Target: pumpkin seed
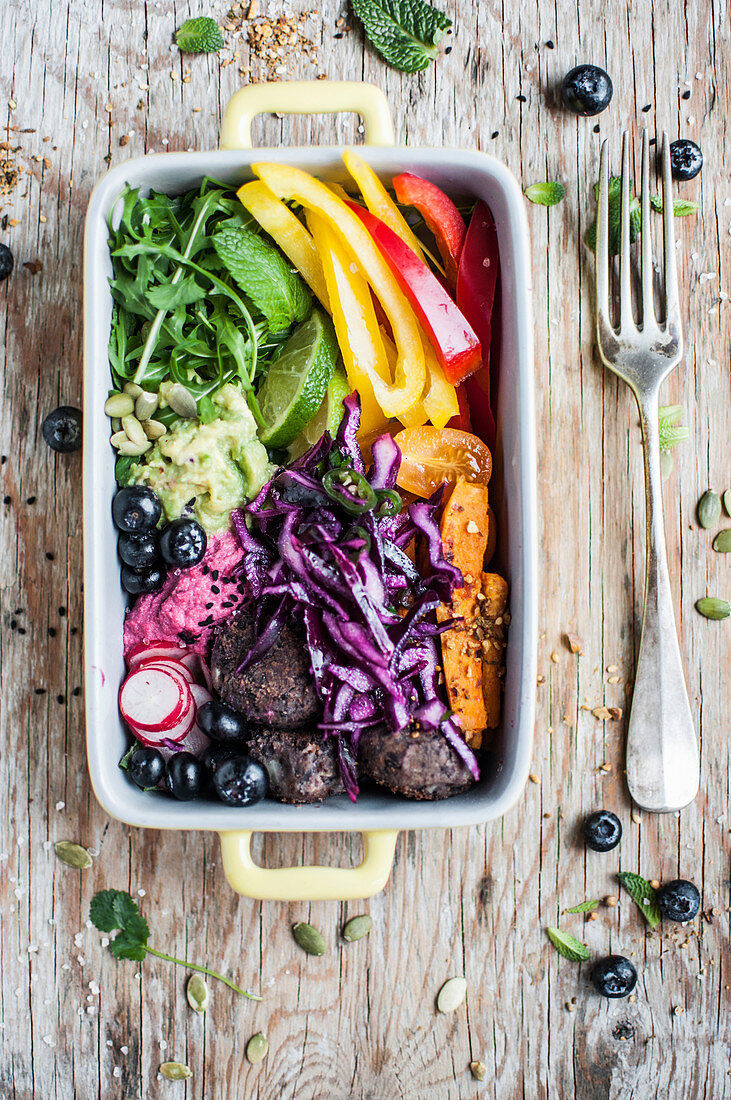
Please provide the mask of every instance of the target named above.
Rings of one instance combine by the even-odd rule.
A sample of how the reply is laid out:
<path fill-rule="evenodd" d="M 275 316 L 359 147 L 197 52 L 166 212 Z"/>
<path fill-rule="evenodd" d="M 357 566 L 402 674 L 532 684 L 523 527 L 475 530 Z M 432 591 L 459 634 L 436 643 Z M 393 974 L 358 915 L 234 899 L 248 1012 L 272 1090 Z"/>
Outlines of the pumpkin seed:
<path fill-rule="evenodd" d="M 723 495 L 723 504 L 726 512 L 729 517 L 731 517 L 731 489 L 727 489 Z"/>
<path fill-rule="evenodd" d="M 716 620 L 722 620 L 731 616 L 731 606 L 727 601 L 720 598 L 712 597 L 705 597 L 698 600 L 695 605 L 700 614 L 709 619 Z"/>
<path fill-rule="evenodd" d="M 186 997 L 191 1008 L 197 1013 L 202 1014 L 206 1011 L 210 1001 L 210 996 L 208 988 L 205 982 L 199 974 L 193 974 L 188 980 L 186 987 Z"/>
<path fill-rule="evenodd" d="M 455 1010 L 465 999 L 467 987 L 466 979 L 462 977 L 455 977 L 446 981 L 440 990 L 437 999 L 437 1007 L 441 1013 L 449 1013 Z"/>
<path fill-rule="evenodd" d="M 127 416 L 133 412 L 135 407 L 134 401 L 130 395 L 125 393 L 114 393 L 105 401 L 104 410 L 108 417 L 112 417 L 121 418 Z"/>
<path fill-rule="evenodd" d="M 142 446 L 147 443 L 147 438 L 139 421 L 132 415 L 122 417 L 122 427 L 131 441 L 139 446 Z"/>
<path fill-rule="evenodd" d="M 661 477 L 664 482 L 672 471 L 674 463 L 674 457 L 672 452 L 662 451 L 660 457 Z"/>
<path fill-rule="evenodd" d="M 474 1078 L 482 1082 L 486 1077 L 487 1067 L 483 1062 L 478 1060 L 470 1062 L 470 1069 Z"/>
<path fill-rule="evenodd" d="M 59 841 L 54 846 L 56 855 L 62 863 L 77 869 L 86 869 L 92 866 L 93 861 L 88 851 L 80 845 L 70 841 Z"/>
<path fill-rule="evenodd" d="M 110 422 L 113 432 L 119 432 L 121 429 L 121 418 L 113 417 Z"/>
<path fill-rule="evenodd" d="M 261 1031 L 252 1036 L 247 1044 L 246 1051 L 247 1060 L 252 1064 L 257 1064 L 265 1058 L 268 1052 L 269 1046 L 268 1039 Z"/>
<path fill-rule="evenodd" d="M 317 956 L 321 956 L 325 954 L 326 949 L 324 940 L 320 932 L 308 923 L 304 922 L 297 922 L 292 927 L 292 931 L 294 938 L 300 947 L 309 954 Z"/>
<path fill-rule="evenodd" d="M 178 1062 L 170 1061 L 162 1063 L 159 1067 L 159 1073 L 168 1080 L 183 1080 L 192 1077 L 192 1072 L 188 1066 Z"/>
<path fill-rule="evenodd" d="M 704 493 L 699 502 L 697 508 L 698 519 L 701 526 L 705 529 L 709 529 L 717 525 L 721 514 L 721 502 L 719 496 L 713 491 L 709 489 Z"/>
<path fill-rule="evenodd" d="M 129 443 L 129 438 L 125 431 L 116 431 L 110 438 L 110 442 L 112 446 L 118 449 L 122 443 Z"/>
<path fill-rule="evenodd" d="M 158 408 L 159 401 L 156 393 L 151 393 L 144 391 L 137 398 L 134 404 L 134 411 L 137 418 L 141 421 L 149 419 Z"/>
<path fill-rule="evenodd" d="M 715 551 L 722 553 L 727 553 L 731 552 L 731 528 L 727 528 L 717 534 L 713 542 L 712 546 Z"/>
<path fill-rule="evenodd" d="M 373 924 L 372 918 L 367 914 L 349 919 L 343 928 L 342 935 L 347 942 L 354 942 L 368 935 L 372 928 Z"/>
<path fill-rule="evenodd" d="M 167 430 L 164 424 L 158 421 L 149 419 L 142 422 L 142 427 L 148 439 L 155 441 L 165 435 Z"/>
<path fill-rule="evenodd" d="M 142 387 L 132 381 L 128 381 L 123 388 L 123 392 L 131 396 L 135 400 L 143 391 Z"/>
<path fill-rule="evenodd" d="M 118 450 L 121 455 L 136 457 L 140 456 L 150 449 L 152 445 L 150 441 L 146 440 L 144 446 L 141 446 L 128 439 L 116 445 Z"/>
<path fill-rule="evenodd" d="M 197 404 L 191 393 L 181 383 L 174 383 L 170 388 L 167 395 L 167 400 L 170 407 L 177 415 L 187 418 L 195 418 L 198 414 Z"/>

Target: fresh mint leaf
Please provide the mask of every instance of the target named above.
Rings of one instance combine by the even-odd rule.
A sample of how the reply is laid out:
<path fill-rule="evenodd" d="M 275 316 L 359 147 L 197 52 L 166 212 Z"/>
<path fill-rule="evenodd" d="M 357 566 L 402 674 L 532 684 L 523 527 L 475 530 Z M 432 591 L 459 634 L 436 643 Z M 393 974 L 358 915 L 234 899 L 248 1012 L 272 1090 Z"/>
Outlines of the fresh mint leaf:
<path fill-rule="evenodd" d="M 526 197 L 530 202 L 548 207 L 555 205 L 562 201 L 566 193 L 565 187 L 561 183 L 554 181 L 548 181 L 531 185 L 524 192 Z"/>
<path fill-rule="evenodd" d="M 677 423 L 683 414 L 683 408 L 678 405 L 660 407 L 658 417 L 660 444 L 661 453 L 668 453 L 676 446 L 687 439 L 690 433 L 688 427 Z"/>
<path fill-rule="evenodd" d="M 287 329 L 293 322 L 300 322 L 308 318 L 311 308 L 311 296 L 303 280 L 294 272 L 278 249 L 256 233 L 244 228 L 224 228 L 214 234 L 212 242 L 216 252 L 234 280 L 266 318 L 271 332 L 275 334 Z"/>
<path fill-rule="evenodd" d="M 608 181 L 608 233 L 609 255 L 613 256 L 619 254 L 621 243 L 621 177 L 610 177 Z M 630 180 L 630 244 L 635 241 L 641 229 L 641 217 L 639 200 L 634 195 L 632 180 Z M 586 244 L 592 253 L 596 250 L 597 223 L 595 218 L 588 229 L 585 238 Z M 599 186 L 597 182 L 594 186 L 595 197 L 598 202 Z"/>
<path fill-rule="evenodd" d="M 599 900 L 594 899 L 590 900 L 587 900 L 565 910 L 564 913 L 573 914 L 591 912 L 597 909 L 600 903 Z"/>
<path fill-rule="evenodd" d="M 579 962 L 588 960 L 591 957 L 589 951 L 585 945 L 570 934 L 561 931 L 556 927 L 549 926 L 546 930 L 549 938 L 551 942 L 560 954 L 571 961 Z"/>
<path fill-rule="evenodd" d="M 655 891 L 648 881 L 638 874 L 631 872 L 620 872 L 616 875 L 620 883 L 627 891 L 638 906 L 652 928 L 654 928 L 659 924 L 661 917 Z"/>
<path fill-rule="evenodd" d="M 176 33 L 175 40 L 177 45 L 181 52 L 190 53 L 209 53 L 218 51 L 223 47 L 224 42 L 220 28 L 212 18 L 206 17 L 197 17 L 186 20 Z"/>
<path fill-rule="evenodd" d="M 136 938 L 125 931 L 121 931 L 109 942 L 109 951 L 116 960 L 126 959 L 138 961 L 142 961 L 146 954 L 146 946 Z"/>
<path fill-rule="evenodd" d="M 351 0 L 353 10 L 362 23 L 368 40 L 389 64 L 407 74 L 425 70 L 438 55 L 437 46 L 452 26 L 452 20 L 444 13 L 422 0 Z"/>
<path fill-rule="evenodd" d="M 181 306 L 187 306 L 206 297 L 207 291 L 196 282 L 193 275 L 189 275 L 182 278 L 176 283 L 172 281 L 151 287 L 147 292 L 147 301 L 157 310 L 172 311 Z"/>
<path fill-rule="evenodd" d="M 692 215 L 697 213 L 699 209 L 699 204 L 689 200 L 678 199 L 674 199 L 673 204 L 673 208 L 674 216 L 681 217 Z M 653 210 L 662 213 L 664 208 L 662 198 L 653 194 L 650 198 L 650 203 Z"/>

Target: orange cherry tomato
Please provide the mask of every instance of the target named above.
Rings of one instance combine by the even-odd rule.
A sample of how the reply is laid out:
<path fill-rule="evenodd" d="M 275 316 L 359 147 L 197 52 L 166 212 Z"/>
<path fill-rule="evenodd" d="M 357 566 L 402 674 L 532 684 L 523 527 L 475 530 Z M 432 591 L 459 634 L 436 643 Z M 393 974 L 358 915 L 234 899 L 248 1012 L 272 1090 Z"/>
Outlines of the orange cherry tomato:
<path fill-rule="evenodd" d="M 402 460 L 397 480 L 398 486 L 421 497 L 428 497 L 444 482 L 454 485 L 459 477 L 488 485 L 492 470 L 492 460 L 490 451 L 483 441 L 473 434 L 454 428 L 439 429 L 431 425 L 425 425 L 420 427 L 403 429 L 394 437 L 402 452 Z"/>

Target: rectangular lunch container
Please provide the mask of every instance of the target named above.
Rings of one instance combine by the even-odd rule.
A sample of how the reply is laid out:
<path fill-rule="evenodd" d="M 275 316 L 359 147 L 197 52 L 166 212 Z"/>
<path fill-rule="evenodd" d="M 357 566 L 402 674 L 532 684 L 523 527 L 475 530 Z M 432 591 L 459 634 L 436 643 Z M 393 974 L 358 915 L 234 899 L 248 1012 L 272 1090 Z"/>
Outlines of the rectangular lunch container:
<path fill-rule="evenodd" d="M 115 167 L 102 178 L 91 195 L 86 221 L 84 301 L 84 498 L 86 706 L 88 763 L 95 795 L 110 815 L 132 825 L 151 828 L 217 830 L 221 835 L 225 871 L 233 888 L 245 896 L 286 900 L 367 897 L 383 888 L 388 878 L 399 829 L 474 825 L 502 815 L 519 797 L 526 781 L 532 749 L 536 674 L 537 590 L 536 478 L 530 256 L 523 196 L 517 181 L 501 162 L 477 151 L 395 147 L 389 106 L 379 89 L 362 83 L 316 81 L 251 85 L 236 93 L 225 110 L 220 151 L 145 155 Z M 317 805 L 295 806 L 266 801 L 250 808 L 234 808 L 208 801 L 181 803 L 137 790 L 117 765 L 129 741 L 118 712 L 117 695 L 123 672 L 123 624 L 126 600 L 121 587 L 110 505 L 115 486 L 115 455 L 109 444 L 109 424 L 103 408 L 111 382 L 107 352 L 112 304 L 108 281 L 112 271 L 107 242 L 109 217 L 125 184 L 176 194 L 197 187 L 206 175 L 236 186 L 252 178 L 251 164 L 264 159 L 294 165 L 327 180 L 347 181 L 339 147 L 251 148 L 250 122 L 259 112 L 312 113 L 357 111 L 364 120 L 366 144 L 362 154 L 387 185 L 395 174 L 406 170 L 427 178 L 451 194 L 485 200 L 493 213 L 498 235 L 501 269 L 501 353 L 497 443 L 491 497 L 499 497 L 499 541 L 501 564 L 509 582 L 511 611 L 502 723 L 493 743 L 492 761 L 479 783 L 470 792 L 439 802 L 414 802 L 385 792 L 364 792 L 354 805 L 344 794 Z M 255 865 L 249 852 L 253 831 L 361 831 L 365 837 L 364 863 L 352 870 L 329 867 L 265 869 Z"/>

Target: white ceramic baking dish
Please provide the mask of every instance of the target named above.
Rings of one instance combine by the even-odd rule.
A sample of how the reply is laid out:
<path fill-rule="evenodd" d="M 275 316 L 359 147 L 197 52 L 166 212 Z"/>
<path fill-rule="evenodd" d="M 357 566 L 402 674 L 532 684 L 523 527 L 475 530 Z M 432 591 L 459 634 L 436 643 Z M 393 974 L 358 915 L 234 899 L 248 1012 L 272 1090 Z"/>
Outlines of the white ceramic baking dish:
<path fill-rule="evenodd" d="M 224 120 L 220 151 L 147 155 L 115 167 L 102 178 L 91 195 L 86 221 L 84 304 L 84 509 L 87 756 L 95 796 L 111 816 L 136 826 L 164 829 L 217 830 L 221 835 L 225 871 L 234 889 L 250 897 L 292 899 L 369 897 L 387 882 L 399 829 L 474 825 L 502 815 L 519 797 L 527 777 L 533 738 L 537 624 L 536 560 L 537 556 L 533 362 L 529 244 L 522 192 L 512 174 L 497 160 L 476 151 L 396 147 L 388 104 L 377 88 L 359 83 L 305 82 L 250 86 L 239 91 L 229 103 Z M 344 795 L 313 806 L 292 806 L 266 801 L 253 808 L 236 809 L 212 802 L 179 803 L 136 790 L 116 764 L 128 742 L 117 709 L 117 691 L 123 671 L 122 625 L 125 612 L 110 507 L 114 486 L 114 457 L 103 407 L 110 382 L 107 349 L 112 301 L 108 285 L 111 267 L 107 246 L 107 221 L 124 184 L 176 193 L 198 186 L 206 174 L 237 185 L 253 177 L 249 166 L 258 160 L 284 161 L 328 179 L 346 181 L 339 147 L 251 149 L 250 120 L 261 111 L 302 113 L 356 111 L 364 118 L 366 140 L 365 157 L 386 182 L 403 170 L 425 176 L 452 194 L 484 198 L 493 212 L 498 232 L 502 287 L 499 429 L 492 497 L 498 501 L 500 558 L 510 584 L 511 613 L 502 726 L 495 739 L 491 764 L 474 790 L 443 802 L 418 803 L 384 793 L 364 793 L 354 806 Z M 365 855 L 361 866 L 350 870 L 331 867 L 268 869 L 255 865 L 249 851 L 253 831 L 355 831 L 364 833 Z"/>

